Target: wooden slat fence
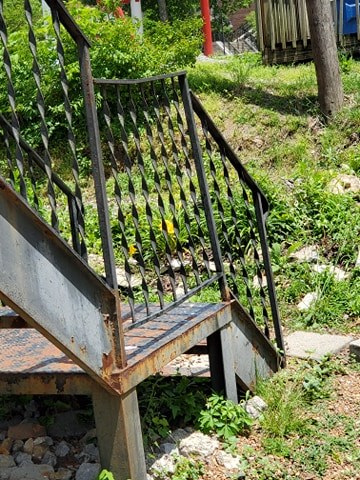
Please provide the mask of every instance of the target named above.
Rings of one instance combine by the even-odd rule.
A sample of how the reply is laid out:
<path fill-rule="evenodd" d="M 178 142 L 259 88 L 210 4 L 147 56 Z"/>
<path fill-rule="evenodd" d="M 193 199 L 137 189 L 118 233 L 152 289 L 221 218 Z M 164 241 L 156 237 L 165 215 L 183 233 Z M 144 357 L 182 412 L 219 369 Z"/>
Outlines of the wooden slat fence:
<path fill-rule="evenodd" d="M 282 63 L 298 61 L 312 58 L 309 27 L 305 0 L 256 0 L 258 31 L 258 41 L 260 49 L 263 53 L 265 63 Z M 360 21 L 359 0 L 330 0 L 332 10 L 335 33 L 339 47 L 351 51 L 360 50 Z"/>

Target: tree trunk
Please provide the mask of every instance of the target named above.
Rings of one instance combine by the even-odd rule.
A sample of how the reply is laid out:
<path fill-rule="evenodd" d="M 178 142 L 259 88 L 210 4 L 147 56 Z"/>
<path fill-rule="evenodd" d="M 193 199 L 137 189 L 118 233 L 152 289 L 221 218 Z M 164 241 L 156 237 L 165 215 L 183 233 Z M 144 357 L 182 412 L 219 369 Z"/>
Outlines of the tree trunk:
<path fill-rule="evenodd" d="M 158 0 L 159 15 L 160 21 L 165 22 L 169 20 L 168 15 L 167 9 L 166 0 Z"/>
<path fill-rule="evenodd" d="M 343 90 L 339 66 L 334 28 L 330 2 L 329 0 L 306 0 L 310 31 L 312 48 L 316 71 L 318 87 L 318 94 L 321 111 L 325 117 L 330 117 L 338 112 L 343 107 Z"/>

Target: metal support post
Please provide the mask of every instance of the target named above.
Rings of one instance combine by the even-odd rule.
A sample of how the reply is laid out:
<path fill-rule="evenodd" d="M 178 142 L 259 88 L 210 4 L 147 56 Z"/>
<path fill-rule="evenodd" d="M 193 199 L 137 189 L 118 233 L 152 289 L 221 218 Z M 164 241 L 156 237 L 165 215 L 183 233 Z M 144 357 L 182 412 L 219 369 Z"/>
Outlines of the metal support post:
<path fill-rule="evenodd" d="M 112 395 L 100 387 L 94 389 L 92 398 L 96 425 L 98 443 L 102 467 L 110 470 L 113 474 L 116 480 L 146 480 L 147 478 L 145 459 L 136 389 L 131 390 L 123 396 Z"/>
<path fill-rule="evenodd" d="M 236 379 L 234 368 L 234 363 L 232 350 L 231 329 L 231 325 L 226 325 L 226 326 L 212 334 L 207 339 L 210 368 L 213 389 L 218 392 L 224 392 L 227 399 L 231 400 L 235 403 L 238 402 Z"/>

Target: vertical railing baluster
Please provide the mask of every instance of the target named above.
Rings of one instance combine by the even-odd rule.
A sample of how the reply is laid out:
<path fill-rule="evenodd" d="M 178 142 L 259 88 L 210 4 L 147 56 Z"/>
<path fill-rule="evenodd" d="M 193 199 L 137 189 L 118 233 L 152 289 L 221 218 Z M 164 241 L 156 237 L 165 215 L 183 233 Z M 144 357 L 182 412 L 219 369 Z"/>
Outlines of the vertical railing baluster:
<path fill-rule="evenodd" d="M 176 113 L 176 120 L 180 135 L 181 151 L 185 161 L 185 174 L 189 188 L 191 193 L 190 198 L 194 201 L 195 219 L 198 224 L 199 236 L 201 240 L 204 236 L 199 221 L 199 215 L 197 201 L 196 197 L 192 196 L 195 189 L 193 183 L 191 171 L 190 154 L 186 138 L 185 127 L 180 108 L 180 102 L 174 78 L 172 78 L 173 98 L 174 106 Z M 188 211 L 188 206 L 187 195 L 185 191 L 185 187 L 182 170 L 183 170 L 180 164 L 176 164 L 176 175 L 180 190 L 180 198 L 182 207 L 184 211 L 185 228 L 187 232 L 189 244 L 189 251 L 191 255 L 192 266 L 192 270 L 194 274 L 197 286 L 201 283 L 200 275 L 200 271 L 196 256 L 195 240 L 192 232 L 190 215 Z M 205 264 L 208 275 L 210 275 L 208 258 Z"/>
<path fill-rule="evenodd" d="M 145 122 L 147 139 L 150 149 L 150 157 L 152 166 L 156 169 L 157 163 L 157 155 L 155 149 L 155 140 L 153 132 L 153 127 L 151 123 L 151 107 L 147 98 L 147 97 L 143 83 L 140 87 L 143 111 Z M 151 246 L 153 251 L 156 276 L 158 285 L 162 283 L 161 276 L 161 269 L 158 250 L 154 228 L 152 208 L 149 199 L 149 190 L 146 184 L 146 190 L 143 189 L 143 194 L 145 198 L 147 218 L 149 224 L 150 232 Z M 155 187 L 160 182 L 155 178 Z"/>
<path fill-rule="evenodd" d="M 74 247 L 85 260 L 87 259 L 87 252 L 85 238 L 85 230 L 84 209 L 80 184 L 79 173 L 79 166 L 76 151 L 76 144 L 72 116 L 72 109 L 69 94 L 69 82 L 67 76 L 65 65 L 65 57 L 63 45 L 61 40 L 60 27 L 60 20 L 57 12 L 53 9 L 52 14 L 53 27 L 55 33 L 57 48 L 57 57 L 59 62 L 60 72 L 60 80 L 64 101 L 65 116 L 67 124 L 68 138 L 68 142 L 71 155 L 71 159 L 72 173 L 75 184 L 75 197 L 70 212 L 73 212 L 71 224 Z M 76 236 L 80 238 L 74 238 Z"/>
<path fill-rule="evenodd" d="M 19 181 L 20 193 L 26 201 L 27 199 L 27 191 L 24 173 L 24 158 L 22 150 L 20 146 L 19 138 L 20 134 L 20 125 L 16 109 L 15 90 L 12 79 L 12 67 L 11 60 L 8 48 L 7 28 L 4 16 L 4 9 L 3 1 L 0 1 L 0 36 L 3 49 L 3 61 L 7 83 L 7 94 L 11 112 L 12 135 L 15 141 L 15 155 L 16 163 L 19 174 Z"/>
<path fill-rule="evenodd" d="M 128 175 L 129 188 L 129 192 L 132 208 L 132 219 L 135 231 L 135 242 L 137 250 L 138 265 L 142 281 L 142 291 L 147 311 L 149 311 L 149 291 L 146 279 L 144 253 L 142 236 L 140 232 L 141 228 L 140 223 L 140 217 L 137 202 L 137 195 L 132 176 L 132 163 L 127 155 L 127 162 L 124 164 Z M 136 152 L 137 166 L 140 172 L 142 183 L 142 190 L 147 192 L 147 185 L 144 168 L 144 163 L 141 150 L 140 139 L 140 135 L 137 126 L 137 111 L 136 104 L 133 98 L 133 93 L 129 85 L 128 92 L 129 98 L 128 109 L 130 117 L 132 123 L 131 127 L 134 138 Z"/>
<path fill-rule="evenodd" d="M 84 38 L 78 39 L 78 48 L 81 80 L 83 92 L 88 136 L 89 140 L 92 163 L 92 172 L 94 180 L 96 200 L 105 269 L 107 283 L 117 292 L 117 282 L 115 260 L 111 230 L 107 196 L 106 191 L 105 176 L 100 138 L 100 133 L 97 115 L 93 80 L 89 50 L 89 45 Z M 117 367 L 122 368 L 126 363 L 126 357 L 124 339 L 122 332 L 121 315 L 119 303 L 117 304 L 118 310 L 114 316 L 113 335 L 115 352 L 114 361 Z"/>
<path fill-rule="evenodd" d="M 285 346 L 282 331 L 278 306 L 276 298 L 275 286 L 274 281 L 269 250 L 267 239 L 265 220 L 266 217 L 264 211 L 261 197 L 258 192 L 253 194 L 255 208 L 258 228 L 262 251 L 264 266 L 266 274 L 270 305 L 275 333 L 276 343 L 279 350 L 284 354 L 285 350 Z"/>
<path fill-rule="evenodd" d="M 2 130 L 3 135 L 6 153 L 6 158 L 9 171 L 8 176 L 9 174 L 9 182 L 14 190 L 15 188 L 14 165 L 13 164 L 11 149 L 10 144 L 10 138 L 8 132 L 3 127 L 3 132 Z"/>
<path fill-rule="evenodd" d="M 167 134 L 169 138 L 171 147 L 171 155 L 168 156 L 165 163 L 165 157 L 163 160 L 165 171 L 165 179 L 168 192 L 169 209 L 172 215 L 172 221 L 174 228 L 174 234 L 176 245 L 176 252 L 173 252 L 171 256 L 175 253 L 179 261 L 179 269 L 185 291 L 187 291 L 187 285 L 185 271 L 184 261 L 182 253 L 182 248 L 179 237 L 180 233 L 179 224 L 177 218 L 176 203 L 174 195 L 175 195 L 175 187 L 176 181 L 173 177 L 170 170 L 172 166 L 169 164 L 170 156 L 176 165 L 178 162 L 178 153 L 175 139 L 174 138 L 174 126 L 171 117 L 171 107 L 166 85 L 166 79 L 161 79 L 161 87 L 163 103 L 163 110 L 164 124 L 167 123 Z M 176 299 L 176 289 L 174 298 Z"/>
<path fill-rule="evenodd" d="M 103 102 L 103 112 L 105 123 L 107 130 L 107 141 L 110 153 L 111 170 L 114 181 L 114 193 L 118 209 L 117 216 L 121 234 L 121 244 L 124 257 L 125 275 L 128 285 L 129 290 L 128 301 L 133 319 L 135 318 L 134 299 L 134 293 L 132 289 L 132 280 L 131 282 L 132 274 L 129 259 L 129 245 L 127 241 L 125 230 L 125 220 L 121 205 L 122 203 L 122 194 L 117 175 L 118 175 L 117 161 L 115 153 L 115 140 L 112 129 L 111 122 L 111 113 L 107 98 L 107 89 L 105 85 L 101 91 Z M 126 154 L 127 154 L 126 148 L 124 149 Z"/>
<path fill-rule="evenodd" d="M 89 50 L 89 46 L 82 38 L 78 46 L 79 52 L 80 72 L 83 91 L 89 143 L 91 153 L 92 167 L 92 173 L 95 185 L 95 191 L 99 223 L 106 277 L 107 283 L 113 288 L 117 288 L 117 281 L 112 237 L 108 207 L 108 201 L 106 191 L 104 166 L 103 166 L 101 145 L 94 89 Z"/>
<path fill-rule="evenodd" d="M 216 271 L 220 274 L 224 274 L 224 269 L 222 260 L 221 251 L 218 238 L 213 214 L 211 201 L 203 164 L 201 150 L 197 134 L 191 101 L 190 98 L 190 92 L 187 80 L 185 76 L 179 76 L 179 81 L 187 122 L 192 147 L 192 151 L 198 178 L 205 216 L 206 216 L 212 250 Z M 222 275 L 219 281 L 222 299 L 227 301 L 229 298 L 229 294 L 226 282 L 226 277 Z"/>
<path fill-rule="evenodd" d="M 172 264 L 171 258 L 172 254 L 171 249 L 166 215 L 165 202 L 163 196 L 164 193 L 161 187 L 161 178 L 159 172 L 159 167 L 158 163 L 153 162 L 153 165 L 155 177 L 155 185 L 157 193 L 157 199 L 161 220 L 161 229 L 165 244 L 165 254 L 167 261 L 167 267 L 173 296 L 176 300 L 176 294 L 175 273 Z M 157 135 L 160 143 L 160 158 L 165 170 L 165 184 L 167 182 L 169 187 L 169 173 L 167 169 L 167 157 L 168 159 L 167 149 L 163 127 L 161 120 L 161 106 L 159 100 L 159 95 L 155 87 L 155 82 L 151 82 L 151 92 L 153 99 L 153 107 L 155 115 Z"/>
<path fill-rule="evenodd" d="M 45 102 L 41 87 L 41 73 L 40 66 L 37 59 L 37 44 L 32 21 L 32 8 L 29 0 L 24 1 L 26 19 L 28 26 L 28 34 L 29 46 L 33 61 L 32 71 L 36 87 L 36 102 L 40 117 L 40 125 L 41 139 L 44 149 L 43 154 L 43 158 L 45 166 L 45 172 L 47 179 L 47 194 L 51 211 L 51 225 L 59 232 L 59 222 L 57 212 L 56 197 L 54 187 L 52 180 L 52 162 L 49 150 L 49 133 L 46 120 L 45 106 Z"/>

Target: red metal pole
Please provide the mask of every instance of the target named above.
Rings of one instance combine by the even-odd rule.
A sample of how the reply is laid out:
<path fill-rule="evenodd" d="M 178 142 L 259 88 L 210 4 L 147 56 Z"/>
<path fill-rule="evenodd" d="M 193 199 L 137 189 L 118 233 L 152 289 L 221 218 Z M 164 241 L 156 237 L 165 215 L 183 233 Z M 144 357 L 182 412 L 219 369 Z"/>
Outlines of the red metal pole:
<path fill-rule="evenodd" d="M 210 7 L 209 0 L 201 0 L 201 10 L 203 21 L 204 44 L 204 55 L 209 56 L 213 54 L 212 35 L 211 23 L 210 12 Z"/>

